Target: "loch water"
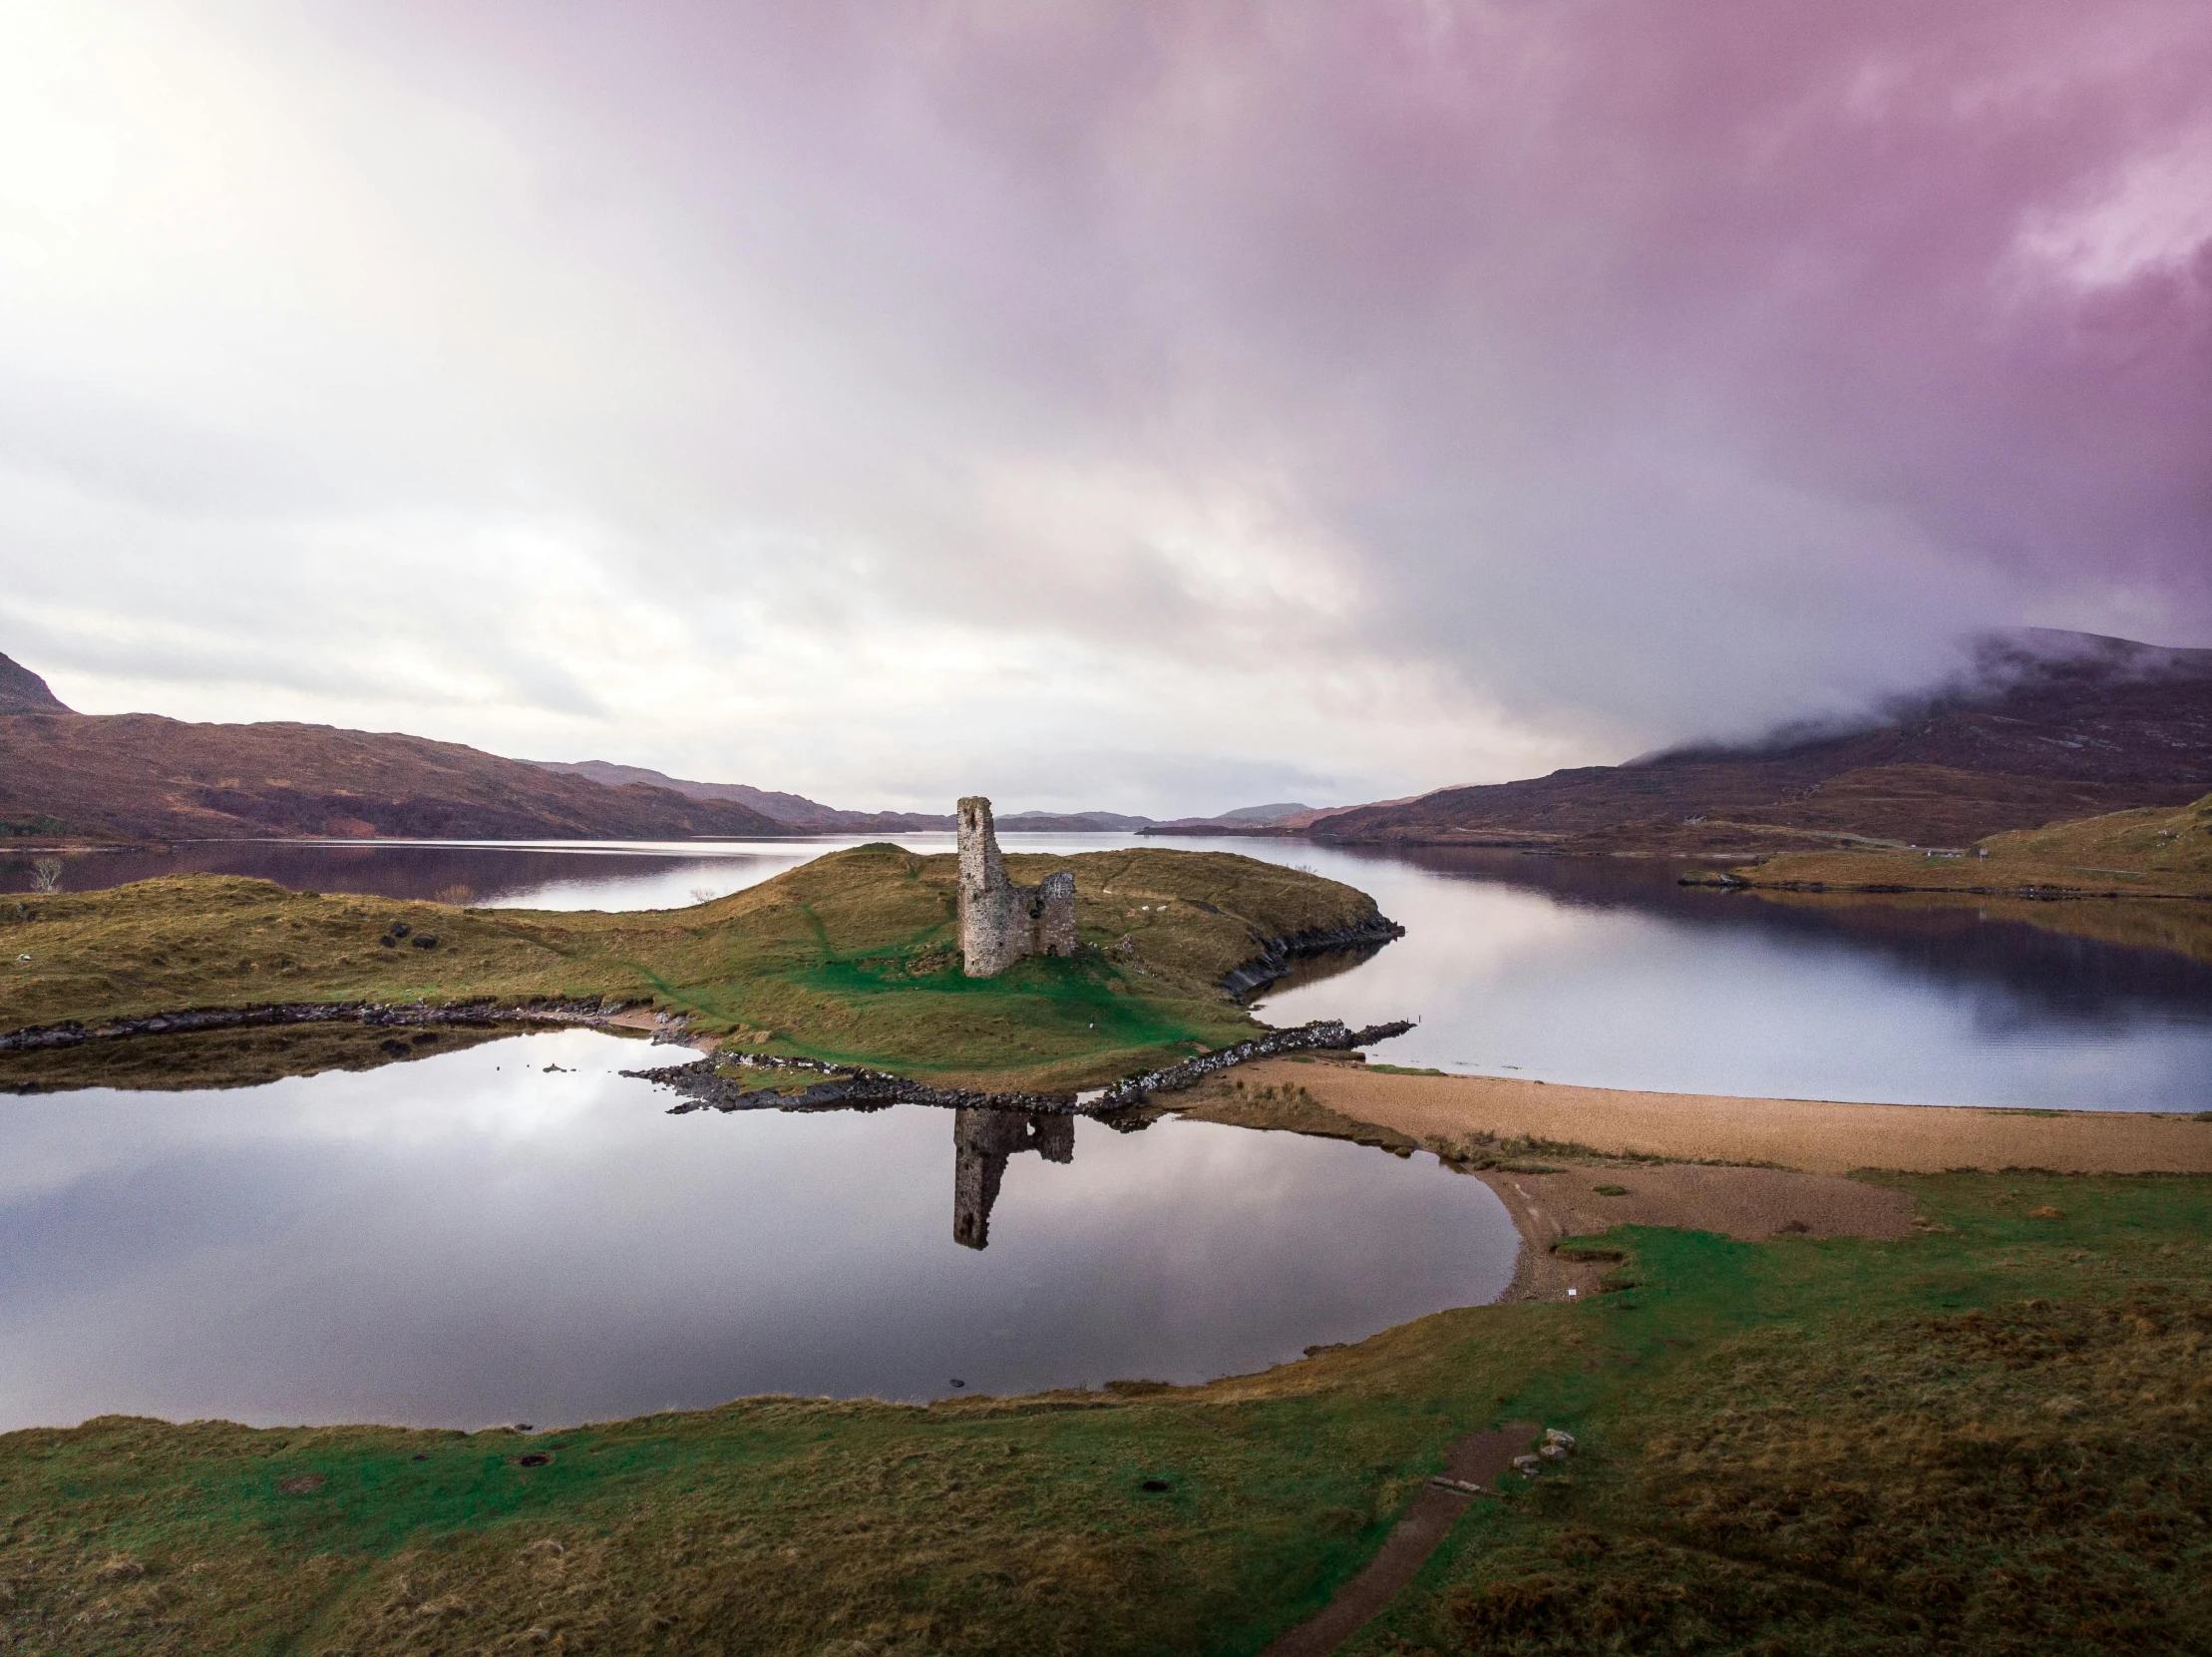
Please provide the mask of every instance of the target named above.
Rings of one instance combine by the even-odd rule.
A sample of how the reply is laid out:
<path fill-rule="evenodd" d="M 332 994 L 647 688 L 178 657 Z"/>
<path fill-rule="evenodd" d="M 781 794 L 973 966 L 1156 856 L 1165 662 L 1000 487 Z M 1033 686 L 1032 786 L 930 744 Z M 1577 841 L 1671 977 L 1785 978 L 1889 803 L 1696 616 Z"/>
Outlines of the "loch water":
<path fill-rule="evenodd" d="M 1169 1118 L 1129 1133 L 1097 1120 L 984 1119 L 942 1109 L 668 1114 L 673 1094 L 620 1071 L 686 1061 L 685 1050 L 577 1030 L 477 1040 L 449 1032 L 402 1061 L 179 1092 L 95 1087 L 0 1097 L 0 1430 L 120 1413 L 271 1423 L 573 1424 L 768 1393 L 919 1399 L 1246 1373 L 1436 1310 L 1493 1300 L 1508 1285 L 1519 1243 L 1488 1186 L 1426 1156 Z M 1407 936 L 1365 958 L 1318 961 L 1259 998 L 1269 1022 L 1421 1020 L 1375 1057 L 1405 1064 L 1627 1087 L 2027 1108 L 2212 1109 L 2212 968 L 2184 949 L 2137 948 L 2058 931 L 2019 904 L 1783 903 L 1678 887 L 1671 868 L 1450 851 L 1380 854 L 1254 839 L 1181 842 L 1304 866 L 1370 891 Z M 539 908 L 673 908 L 748 885 L 848 841 L 583 846 L 214 844 L 69 858 L 67 889 L 193 871 L 258 875 L 296 887 Z M 1077 851 L 1130 844 L 1123 836 L 1007 836 L 1009 851 Z M 0 883 L 21 887 L 29 867 L 0 861 Z M 902 836 L 919 850 L 947 849 L 947 836 Z"/>
<path fill-rule="evenodd" d="M 2198 954 L 2107 942 L 2053 925 L 2090 918 L 2098 900 L 2070 906 L 1943 900 L 1789 901 L 1679 886 L 1670 861 L 1553 858 L 1459 849 L 1368 850 L 1254 837 L 1192 839 L 1006 834 L 1008 851 L 1075 852 L 1136 844 L 1230 851 L 1307 868 L 1370 892 L 1407 935 L 1364 961 L 1326 963 L 1259 999 L 1261 1018 L 1280 1025 L 1337 1016 L 1358 1026 L 1411 1017 L 1419 1026 L 1375 1055 L 1396 1063 L 1603 1086 L 1739 1095 L 2029 1108 L 2212 1109 L 2212 903 L 2154 905 L 2154 925 L 2195 927 Z M 476 902 L 529 908 L 673 908 L 750 885 L 852 839 L 717 843 L 365 844 L 221 842 L 70 858 L 63 882 L 72 889 L 192 871 L 252 874 L 296 888 L 427 898 L 464 886 Z M 30 863 L 0 859 L 0 890 L 24 888 Z M 950 835 L 900 835 L 918 851 L 950 850 Z"/>
<path fill-rule="evenodd" d="M 1491 1301 L 1510 1281 L 1518 1245 L 1512 1221 L 1489 1187 L 1422 1152 L 1406 1157 L 1343 1142 L 1167 1119 L 1128 1133 L 1088 1118 L 968 1120 L 979 1113 L 907 1105 L 870 1111 L 667 1113 L 675 1094 L 619 1071 L 688 1060 L 686 1049 L 572 1030 L 513 1036 L 360 1071 L 333 1070 L 237 1088 L 164 1092 L 87 1088 L 0 1098 L 0 1431 L 118 1413 L 254 1422 L 570 1425 L 770 1393 L 911 1399 L 1244 1374 L 1449 1306 Z"/>

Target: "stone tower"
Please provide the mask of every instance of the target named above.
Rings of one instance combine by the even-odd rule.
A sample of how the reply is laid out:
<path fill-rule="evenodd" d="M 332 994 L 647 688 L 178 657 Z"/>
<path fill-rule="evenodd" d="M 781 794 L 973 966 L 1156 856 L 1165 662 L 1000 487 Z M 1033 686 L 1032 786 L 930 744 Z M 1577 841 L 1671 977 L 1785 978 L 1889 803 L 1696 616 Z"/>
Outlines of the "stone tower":
<path fill-rule="evenodd" d="M 965 796 L 957 803 L 957 896 L 959 940 L 965 976 L 994 978 L 1021 957 L 1038 953 L 1072 957 L 1076 949 L 1074 876 L 1068 871 L 1055 872 L 1034 888 L 1010 885 L 996 840 L 989 799 Z"/>

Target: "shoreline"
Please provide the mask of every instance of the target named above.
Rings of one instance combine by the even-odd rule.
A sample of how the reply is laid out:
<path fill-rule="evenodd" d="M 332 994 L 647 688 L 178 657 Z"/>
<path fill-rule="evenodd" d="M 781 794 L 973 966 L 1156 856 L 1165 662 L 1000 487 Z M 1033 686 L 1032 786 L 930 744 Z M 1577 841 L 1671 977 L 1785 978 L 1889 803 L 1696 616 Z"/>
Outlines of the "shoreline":
<path fill-rule="evenodd" d="M 1240 1071 L 1251 1086 L 1301 1086 L 1319 1105 L 1354 1122 L 1403 1134 L 1431 1150 L 1458 1155 L 1478 1141 L 1536 1141 L 1564 1156 L 1582 1153 L 1657 1161 L 1775 1166 L 1813 1173 L 2040 1170 L 2057 1173 L 2212 1173 L 2212 1121 L 2190 1111 L 2047 1111 L 2018 1107 L 1869 1103 L 1625 1090 L 1491 1076 L 1404 1073 L 1315 1060 L 1266 1059 Z"/>

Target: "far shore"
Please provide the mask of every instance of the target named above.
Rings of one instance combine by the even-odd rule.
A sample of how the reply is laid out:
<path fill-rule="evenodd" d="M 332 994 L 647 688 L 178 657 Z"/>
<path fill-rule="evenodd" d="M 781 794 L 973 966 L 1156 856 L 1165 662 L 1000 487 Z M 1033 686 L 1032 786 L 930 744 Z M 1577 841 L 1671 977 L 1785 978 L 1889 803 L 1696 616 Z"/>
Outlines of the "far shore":
<path fill-rule="evenodd" d="M 2212 1121 L 2187 1112 L 2067 1111 L 1867 1103 L 1634 1091 L 1485 1076 L 1403 1073 L 1338 1062 L 1272 1059 L 1240 1069 L 1248 1086 L 1300 1086 L 1330 1111 L 1431 1145 L 1462 1145 L 1486 1135 L 1501 1141 L 1531 1139 L 1581 1147 L 1601 1154 L 1668 1160 L 1766 1164 L 1817 1173 L 2030 1169 L 2061 1173 L 2212 1173 Z"/>

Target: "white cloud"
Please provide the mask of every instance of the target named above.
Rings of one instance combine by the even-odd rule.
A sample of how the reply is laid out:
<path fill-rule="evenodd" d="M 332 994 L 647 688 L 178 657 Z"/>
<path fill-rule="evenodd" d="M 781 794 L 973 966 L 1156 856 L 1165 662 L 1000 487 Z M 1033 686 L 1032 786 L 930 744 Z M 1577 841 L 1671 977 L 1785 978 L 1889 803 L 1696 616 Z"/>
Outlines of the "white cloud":
<path fill-rule="evenodd" d="M 610 757 L 873 805 L 929 805 L 976 785 L 1011 803 L 1177 811 L 1295 796 L 1326 804 L 1548 769 L 1834 705 L 1930 667 L 1960 625 L 2153 612 L 2212 624 L 2187 420 L 2191 364 L 2152 320 L 2138 345 L 2160 368 L 2127 477 L 2068 469 L 2070 410 L 2117 385 L 2038 311 L 1961 319 L 1942 308 L 2020 250 L 2091 287 L 2183 257 L 2204 236 L 2201 93 L 2115 129 L 2146 47 L 2071 69 L 2063 34 L 1904 16 L 1879 54 L 1844 32 L 1762 37 L 1739 83 L 1699 50 L 1694 9 L 1608 30 L 1595 10 L 1272 7 L 1263 19 L 1171 8 L 863 7 L 168 6 L 0 10 L 0 642 L 82 707 L 396 727 L 538 757 Z M 1945 81 L 2042 90 L 1962 110 L 1928 88 Z M 2153 5 L 2098 27 L 2195 38 Z M 2125 512 L 2129 568 L 2083 536 Z M 1977 183 L 1976 150 L 2027 158 L 1996 184 Z M 2085 135 L 2061 161 L 2036 124 L 2064 118 Z"/>

